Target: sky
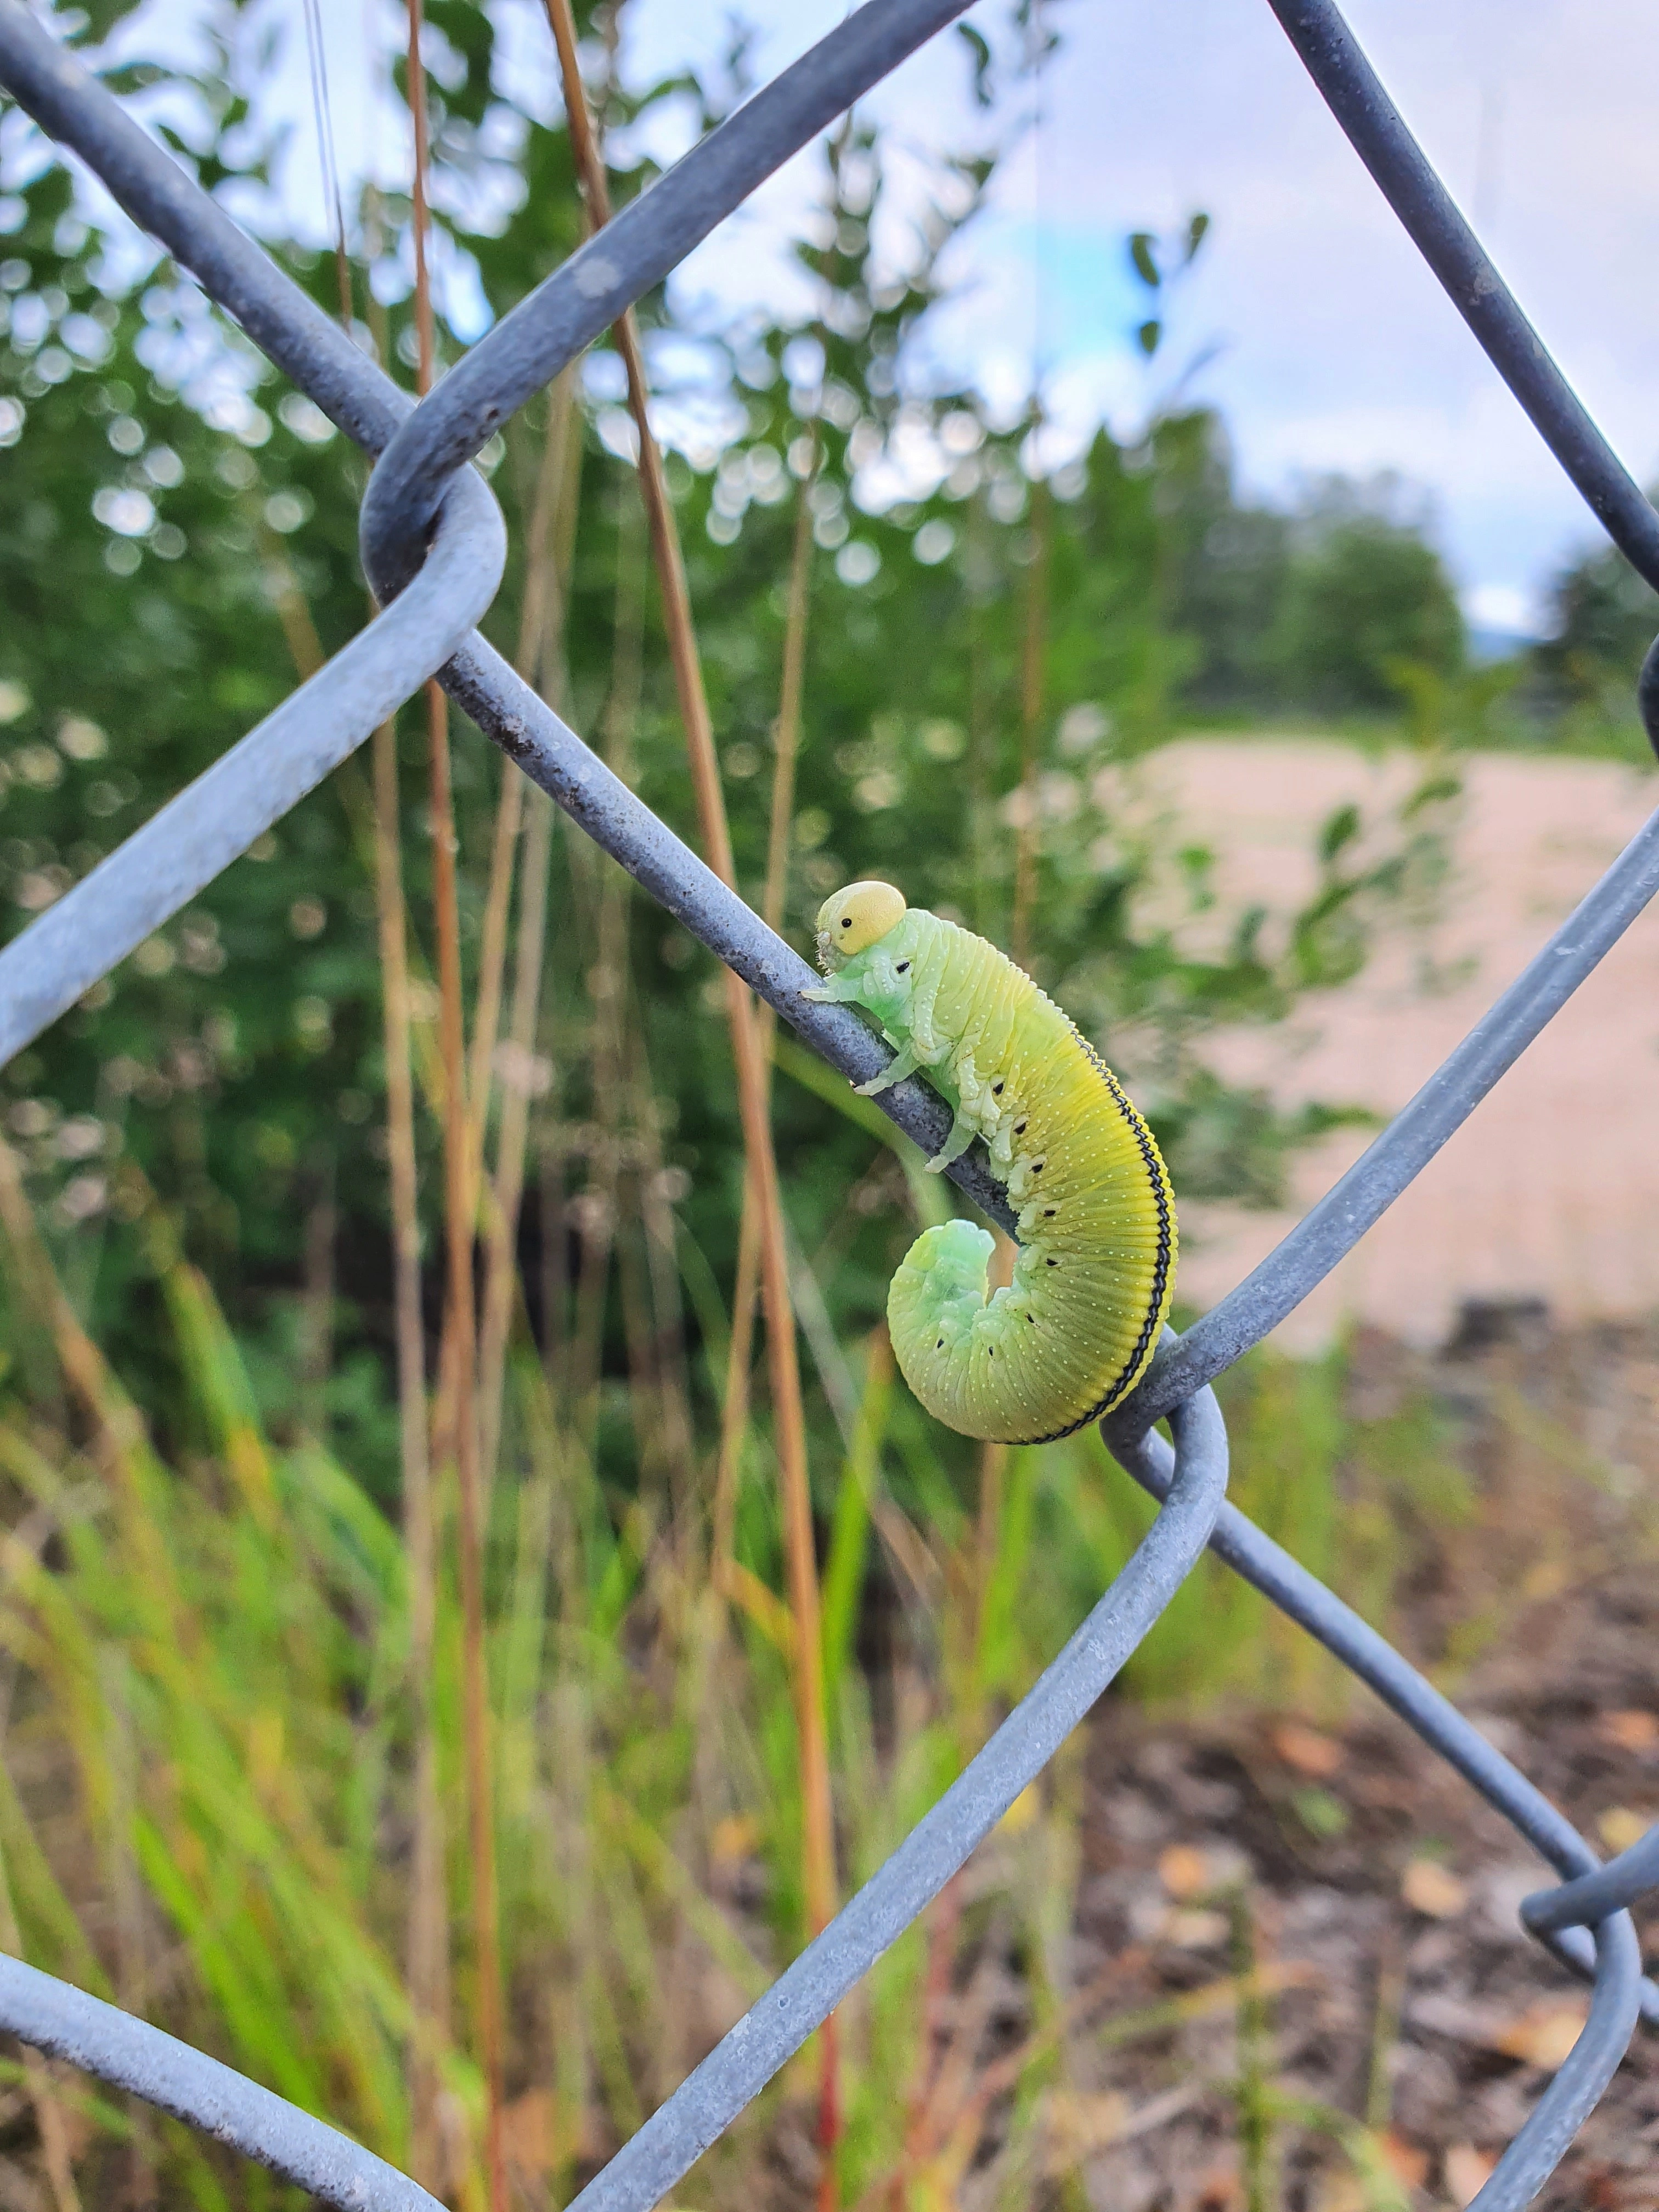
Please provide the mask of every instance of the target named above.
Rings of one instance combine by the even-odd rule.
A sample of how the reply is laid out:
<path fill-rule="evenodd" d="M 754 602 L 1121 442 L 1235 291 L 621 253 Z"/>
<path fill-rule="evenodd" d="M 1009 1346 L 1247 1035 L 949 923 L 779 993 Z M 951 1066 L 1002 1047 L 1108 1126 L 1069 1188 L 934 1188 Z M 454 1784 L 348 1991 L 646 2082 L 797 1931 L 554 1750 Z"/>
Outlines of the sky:
<path fill-rule="evenodd" d="M 962 246 L 956 270 L 963 288 L 933 342 L 990 394 L 1012 401 L 1039 371 L 1054 416 L 1079 434 L 1097 417 L 1130 431 L 1176 381 L 1224 411 L 1247 489 L 1286 498 L 1307 473 L 1396 471 L 1422 486 L 1472 620 L 1496 629 L 1535 630 L 1550 577 L 1597 537 L 1595 525 L 1420 261 L 1324 107 L 1262 0 L 1049 0 L 1048 20 L 1061 43 L 1041 76 L 991 118 L 1006 144 L 990 210 Z M 1650 334 L 1650 273 L 1659 261 L 1659 43 L 1644 0 L 1351 0 L 1350 19 L 1392 93 L 1543 337 L 1638 480 L 1659 475 L 1659 362 Z M 682 276 L 684 289 L 736 305 L 778 295 L 781 244 L 812 197 L 816 171 L 799 158 L 697 252 Z M 347 180 L 369 165 L 390 177 L 407 158 L 398 115 L 364 100 L 366 39 L 396 40 L 401 10 L 388 0 L 323 1 L 337 136 Z M 985 141 L 960 40 L 945 33 L 871 96 L 904 162 Z M 636 82 L 721 54 L 733 9 L 726 0 L 628 0 L 623 65 Z M 1201 208 L 1213 228 L 1171 305 L 1170 341 L 1149 371 L 1131 337 L 1145 309 L 1123 249 L 1130 229 L 1172 233 Z M 298 0 L 258 0 L 257 21 L 290 31 L 279 91 L 296 125 L 287 190 L 302 208 L 314 201 L 314 143 Z M 842 17 L 836 0 L 744 0 L 758 76 L 775 74 Z M 532 99 L 556 100 L 538 4 L 492 0 Z M 981 1 L 967 19 L 1005 43 L 1007 8 Z M 149 32 L 189 14 L 190 0 L 155 0 Z"/>

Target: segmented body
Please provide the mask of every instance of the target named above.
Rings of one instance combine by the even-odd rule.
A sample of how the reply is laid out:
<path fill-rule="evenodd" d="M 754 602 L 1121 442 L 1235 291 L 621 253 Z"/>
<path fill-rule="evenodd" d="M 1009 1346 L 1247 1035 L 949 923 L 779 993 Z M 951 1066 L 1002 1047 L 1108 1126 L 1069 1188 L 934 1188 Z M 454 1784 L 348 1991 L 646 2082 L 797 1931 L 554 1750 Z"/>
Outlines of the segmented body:
<path fill-rule="evenodd" d="M 926 1231 L 907 1255 L 890 1287 L 888 1314 L 895 1354 L 912 1390 L 935 1417 L 969 1436 L 1016 1443 L 1054 1440 L 1113 1409 L 1137 1384 L 1156 1347 L 1172 1287 L 1177 1237 L 1170 1185 L 1151 1133 L 1114 1077 L 1064 1012 L 996 947 L 929 912 L 908 909 L 888 885 L 855 885 L 825 903 L 819 933 L 831 980 L 821 994 L 864 1007 L 898 1052 L 872 1091 L 918 1069 L 953 1107 L 956 1122 L 938 1167 L 981 1137 L 1017 1211 L 1018 1248 L 1011 1284 L 987 1295 L 992 1237 L 963 1219 Z M 897 918 L 850 956 L 834 941 L 849 901 L 878 890 L 897 903 Z"/>

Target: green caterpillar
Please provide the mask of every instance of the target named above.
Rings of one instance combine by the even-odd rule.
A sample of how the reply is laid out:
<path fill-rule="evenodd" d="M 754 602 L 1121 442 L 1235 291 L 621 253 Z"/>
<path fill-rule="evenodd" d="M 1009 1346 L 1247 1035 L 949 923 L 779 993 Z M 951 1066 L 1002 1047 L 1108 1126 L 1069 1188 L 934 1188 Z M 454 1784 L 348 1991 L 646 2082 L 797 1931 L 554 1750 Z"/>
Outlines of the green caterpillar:
<path fill-rule="evenodd" d="M 890 1285 L 888 1319 L 896 1358 L 912 1391 L 934 1417 L 971 1437 L 1018 1443 L 1054 1441 L 1109 1413 L 1136 1387 L 1156 1347 L 1170 1299 L 1177 1242 L 1170 1180 L 1149 1131 L 1116 1080 L 1067 1018 L 1018 967 L 988 942 L 925 910 L 912 910 L 894 886 L 869 880 L 847 886 L 825 902 L 817 918 L 818 958 L 829 981 L 804 996 L 856 1006 L 872 1018 L 897 1055 L 861 1092 L 875 1094 L 920 1069 L 954 1109 L 953 1129 L 929 1169 L 939 1171 L 981 1137 L 1016 1207 L 1019 1247 L 1011 1284 L 987 1296 L 993 1237 L 963 1218 L 927 1231 L 911 1248 Z"/>

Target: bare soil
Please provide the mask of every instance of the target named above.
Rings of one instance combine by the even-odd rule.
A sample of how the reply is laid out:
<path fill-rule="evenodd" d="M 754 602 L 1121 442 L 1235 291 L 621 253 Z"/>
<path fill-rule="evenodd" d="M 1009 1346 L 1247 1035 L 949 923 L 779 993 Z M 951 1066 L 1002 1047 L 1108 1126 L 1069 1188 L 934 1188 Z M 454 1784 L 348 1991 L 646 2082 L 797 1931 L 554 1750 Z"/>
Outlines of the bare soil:
<path fill-rule="evenodd" d="M 1532 2108 L 1583 2020 L 1587 1991 L 1520 1929 L 1519 1900 L 1555 1878 L 1512 1829 L 1369 1693 L 1360 1689 L 1319 1718 L 1255 1711 L 1170 1720 L 1109 1696 L 1091 1722 L 1075 1808 L 1081 1845 L 1069 1947 L 1047 1966 L 1070 2020 L 1020 2154 L 1011 2094 L 994 2107 L 952 2203 L 1099 2207 L 1099 2212 L 1411 2212 L 1467 2203 Z M 1356 1347 L 1354 1390 L 1375 1402 L 1410 1389 L 1432 1391 L 1480 1486 L 1481 1508 L 1420 1578 L 1388 1630 L 1606 1856 L 1659 1820 L 1659 1596 L 1646 1504 L 1656 1466 L 1650 1329 L 1553 1331 L 1541 1309 L 1468 1308 L 1457 1338 L 1431 1358 L 1373 1336 Z M 1641 2029 L 1610 2090 L 1538 2203 L 1561 2212 L 1659 2212 L 1659 2037 Z M 958 1949 L 954 1992 L 937 2021 L 941 2073 L 968 2036 L 988 2080 L 1042 2028 L 1029 1958 Z M 1006 1887 L 1018 1838 L 996 1838 L 963 1877 L 970 1896 Z M 1647 1957 L 1659 1955 L 1659 1899 L 1637 1918 Z"/>
<path fill-rule="evenodd" d="M 1384 2157 L 1413 2205 L 1460 2203 L 1522 2124 L 1583 2015 L 1583 1990 L 1519 1929 L 1518 1900 L 1552 1878 L 1510 1828 L 1399 1723 L 1372 1708 L 1338 1731 L 1260 1721 L 1172 1730 L 1118 1707 L 1103 1713 L 1091 1745 L 1084 1880 L 1075 1929 L 1083 1975 L 1117 1958 L 1110 2009 L 1152 2003 L 1237 1969 L 1245 1941 L 1269 1984 L 1259 2061 L 1278 2100 L 1320 2105 L 1378 2125 Z M 1613 1571 L 1524 1610 L 1510 1638 L 1462 1686 L 1459 1703 L 1587 1834 L 1659 1808 L 1659 1589 L 1649 1568 Z M 1085 2170 L 1089 2203 L 1120 2212 L 1226 2212 L 1248 2202 L 1240 2138 L 1238 2005 L 1089 2065 L 1086 2033 L 1074 2045 L 1091 2094 L 1117 2092 L 1133 2114 L 1196 2075 L 1215 2085 L 1165 2124 L 1105 2149 Z M 1610 2212 L 1659 2209 L 1659 2042 L 1642 2034 L 1540 2204 Z M 1370 2204 L 1328 2129 L 1279 2120 L 1269 2203 L 1291 2212 Z M 1242 1886 L 1203 1895 L 1206 1865 Z M 1659 1913 L 1638 1917 L 1650 1957 Z"/>

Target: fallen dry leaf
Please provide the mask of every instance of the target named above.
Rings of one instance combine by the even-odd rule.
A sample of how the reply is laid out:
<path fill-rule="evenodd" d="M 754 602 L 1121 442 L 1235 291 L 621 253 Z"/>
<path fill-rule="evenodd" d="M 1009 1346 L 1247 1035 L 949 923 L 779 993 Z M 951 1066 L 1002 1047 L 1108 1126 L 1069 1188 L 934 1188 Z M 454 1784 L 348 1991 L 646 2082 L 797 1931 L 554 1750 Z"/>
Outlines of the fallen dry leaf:
<path fill-rule="evenodd" d="M 1197 1950 L 1216 1948 L 1226 1941 L 1231 1929 L 1227 1916 L 1215 1911 L 1195 1908 L 1172 1909 L 1162 1929 L 1163 1941 L 1178 1948 Z"/>
<path fill-rule="evenodd" d="M 1497 2158 L 1467 2143 L 1449 2147 L 1443 2159 L 1443 2182 L 1454 2204 L 1461 2209 L 1468 2205 L 1491 2175 L 1497 2164 Z"/>
<path fill-rule="evenodd" d="M 1597 1824 L 1600 1837 L 1609 1850 L 1616 1855 L 1627 1850 L 1642 1838 L 1654 1824 L 1654 1814 L 1620 1805 L 1608 1809 L 1601 1815 Z"/>
<path fill-rule="evenodd" d="M 1047 2171 L 1052 2175 L 1068 2171 L 1093 2157 L 1119 2138 L 1131 2115 L 1127 2100 L 1117 2093 L 1076 2093 L 1056 2088 L 1048 2092 L 1042 2107 L 1048 2136 L 1046 2156 Z"/>
<path fill-rule="evenodd" d="M 554 2164 L 556 2132 L 556 2106 L 552 2091 L 539 2087 L 508 2102 L 501 2112 L 502 2142 L 507 2160 L 523 2174 L 537 2178 L 546 2173 Z"/>
<path fill-rule="evenodd" d="M 1601 1741 L 1614 1748 L 1638 1754 L 1659 1748 L 1659 1715 L 1644 1708 L 1607 1710 L 1596 1716 L 1595 1732 Z"/>
<path fill-rule="evenodd" d="M 1204 1847 L 1179 1844 L 1167 1847 L 1158 1860 L 1158 1874 L 1167 1895 L 1179 1903 L 1240 1886 L 1249 1876 L 1250 1863 L 1243 1853 L 1232 1846 L 1219 1844 Z"/>
<path fill-rule="evenodd" d="M 1582 2030 L 1588 2014 L 1588 2003 L 1574 1998 L 1553 1997 L 1541 2000 L 1518 2014 L 1505 2017 L 1442 1993 L 1431 1992 L 1411 2001 L 1407 2014 L 1413 2026 L 1549 2070 L 1558 2068 Z"/>
<path fill-rule="evenodd" d="M 978 2144 L 982 2127 L 982 2114 L 971 2099 L 951 2127 L 947 2142 L 914 2171 L 903 2200 L 913 2212 L 954 2212 L 959 2200 L 960 2185 Z"/>
<path fill-rule="evenodd" d="M 1283 1762 L 1299 1773 L 1316 1780 L 1328 1779 L 1338 1771 L 1345 1757 L 1344 1747 L 1335 1739 L 1299 1723 L 1285 1723 L 1274 1729 L 1271 1740 L 1273 1749 Z"/>
<path fill-rule="evenodd" d="M 1423 1856 L 1409 1861 L 1401 1880 L 1401 1895 L 1410 1909 L 1432 1919 L 1449 1919 L 1462 1912 L 1468 1903 L 1467 1886 L 1439 1861 Z"/>
<path fill-rule="evenodd" d="M 1351 2167 L 1328 2170 L 1319 2179 L 1312 2202 L 1313 2212 L 1369 2212 L 1370 2197 L 1364 2181 Z"/>
<path fill-rule="evenodd" d="M 1588 2003 L 1574 1999 L 1551 1998 L 1539 2002 L 1515 2019 L 1500 2026 L 1491 2036 L 1492 2047 L 1534 2066 L 1553 2071 L 1563 2063 L 1583 2030 L 1588 2015 Z"/>
<path fill-rule="evenodd" d="M 1428 2153 L 1390 2129 L 1382 2131 L 1376 2139 L 1376 2148 L 1382 2163 L 1392 2175 L 1408 2189 L 1420 2188 L 1426 2184 L 1430 2163 Z"/>
<path fill-rule="evenodd" d="M 602 2154 L 605 2135 L 596 2112 L 586 2110 L 574 2118 L 556 2093 L 544 2087 L 534 2089 L 508 2102 L 501 2111 L 503 2148 L 509 2164 L 527 2179 L 539 2179 L 574 2157 L 592 2158 Z"/>
<path fill-rule="evenodd" d="M 1328 2169 L 1322 2177 L 1313 2199 L 1311 2212 L 1369 2212 L 1379 2200 L 1373 2183 L 1348 2164 Z M 1425 2185 L 1430 2163 L 1428 2154 L 1388 2130 L 1372 2138 L 1373 2146 L 1387 2171 L 1409 2191 Z"/>
<path fill-rule="evenodd" d="M 1236 2155 L 1221 2158 L 1198 2179 L 1191 2202 L 1194 2212 L 1240 2212 L 1246 2200 Z"/>
<path fill-rule="evenodd" d="M 1208 1854 L 1194 1845 L 1178 1844 L 1166 1847 L 1158 1860 L 1158 1874 L 1167 1894 L 1179 1900 L 1203 1894 L 1210 1884 Z"/>

